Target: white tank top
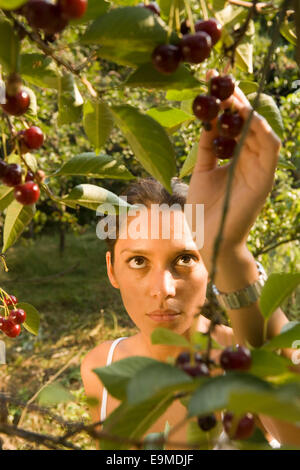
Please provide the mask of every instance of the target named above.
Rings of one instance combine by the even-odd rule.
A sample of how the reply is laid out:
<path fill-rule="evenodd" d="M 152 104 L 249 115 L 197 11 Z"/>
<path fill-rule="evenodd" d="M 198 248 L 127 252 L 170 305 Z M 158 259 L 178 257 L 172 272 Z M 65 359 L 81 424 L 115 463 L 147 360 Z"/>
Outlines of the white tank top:
<path fill-rule="evenodd" d="M 103 390 L 101 407 L 100 420 L 103 421 L 105 420 L 106 416 L 107 396 L 107 390 L 104 386 Z M 116 346 L 122 339 L 126 339 L 128 337 L 121 337 L 116 339 L 115 339 L 111 345 L 108 353 L 106 365 L 107 366 L 111 364 L 114 351 L 114 350 Z"/>

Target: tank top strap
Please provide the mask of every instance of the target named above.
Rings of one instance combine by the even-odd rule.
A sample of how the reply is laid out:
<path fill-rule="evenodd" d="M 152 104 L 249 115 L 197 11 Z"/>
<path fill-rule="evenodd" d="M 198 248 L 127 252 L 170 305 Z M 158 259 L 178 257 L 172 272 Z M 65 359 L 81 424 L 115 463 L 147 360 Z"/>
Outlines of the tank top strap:
<path fill-rule="evenodd" d="M 103 421 L 105 420 L 106 416 L 107 396 L 107 390 L 104 386 L 103 390 L 101 407 L 100 420 Z M 109 350 L 107 358 L 106 366 L 110 365 L 112 361 L 113 355 L 115 348 L 119 342 L 123 339 L 125 339 L 128 337 L 122 337 L 115 339 L 112 343 Z"/>

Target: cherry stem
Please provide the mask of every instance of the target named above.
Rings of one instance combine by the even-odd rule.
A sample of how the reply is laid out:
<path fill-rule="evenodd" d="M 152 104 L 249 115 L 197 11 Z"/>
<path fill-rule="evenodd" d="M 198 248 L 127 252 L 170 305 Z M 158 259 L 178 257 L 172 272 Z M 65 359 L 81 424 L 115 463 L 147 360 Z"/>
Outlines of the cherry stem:
<path fill-rule="evenodd" d="M 192 33 L 195 34 L 195 27 L 193 19 L 192 11 L 190 5 L 189 0 L 184 0 L 185 7 L 188 18 L 190 24 L 190 28 Z"/>
<path fill-rule="evenodd" d="M 174 4 L 174 0 L 171 3 L 169 15 L 168 27 L 167 40 L 167 44 L 169 44 L 170 40 L 170 38 L 172 31 L 174 20 L 174 15 L 175 9 Z"/>
<path fill-rule="evenodd" d="M 175 0 L 175 15 L 176 29 L 179 34 L 180 34 L 180 13 L 179 4 L 179 0 Z"/>
<path fill-rule="evenodd" d="M 206 0 L 200 0 L 201 8 L 203 15 L 204 20 L 208 20 L 209 17 L 207 7 L 205 1 Z"/>
<path fill-rule="evenodd" d="M 6 263 L 5 259 L 5 255 L 1 253 L 0 256 L 2 262 L 4 267 L 5 272 L 8 272 L 9 270 Z"/>

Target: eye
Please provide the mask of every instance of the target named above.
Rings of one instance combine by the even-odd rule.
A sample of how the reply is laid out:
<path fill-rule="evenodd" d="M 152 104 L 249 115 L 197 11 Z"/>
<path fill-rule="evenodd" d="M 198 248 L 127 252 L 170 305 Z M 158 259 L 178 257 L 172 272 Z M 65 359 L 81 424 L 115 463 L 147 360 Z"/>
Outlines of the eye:
<path fill-rule="evenodd" d="M 181 255 L 177 260 L 185 260 L 187 261 L 182 264 L 179 265 L 181 266 L 185 266 L 190 267 L 194 265 L 198 260 L 196 256 L 189 254 L 183 254 L 185 255 Z"/>
<path fill-rule="evenodd" d="M 127 261 L 130 267 L 135 269 L 139 269 L 145 267 L 143 263 L 146 260 L 141 256 L 136 256 L 131 258 Z"/>

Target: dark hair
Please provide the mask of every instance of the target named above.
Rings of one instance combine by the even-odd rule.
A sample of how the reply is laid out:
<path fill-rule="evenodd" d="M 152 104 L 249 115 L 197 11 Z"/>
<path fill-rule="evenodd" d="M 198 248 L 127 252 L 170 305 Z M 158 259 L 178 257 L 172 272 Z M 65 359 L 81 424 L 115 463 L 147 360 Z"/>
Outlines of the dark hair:
<path fill-rule="evenodd" d="M 138 180 L 131 183 L 120 196 L 126 196 L 128 204 L 142 204 L 150 209 L 150 204 L 168 204 L 169 207 L 175 204 L 179 204 L 183 211 L 187 195 L 188 189 L 188 185 L 184 183 L 177 177 L 173 177 L 171 180 L 172 194 L 169 193 L 159 181 L 152 177 L 145 178 L 139 178 Z M 116 224 L 115 228 L 116 232 L 116 238 L 111 238 L 109 237 L 105 239 L 106 243 L 111 254 L 112 265 L 114 262 L 114 247 L 119 235 L 118 231 L 119 223 L 118 216 L 116 216 L 114 220 L 116 220 Z"/>

